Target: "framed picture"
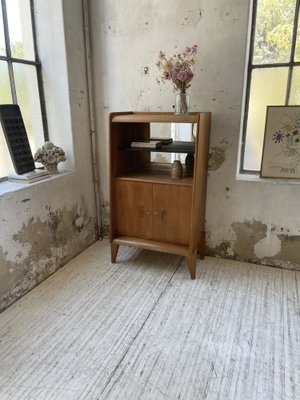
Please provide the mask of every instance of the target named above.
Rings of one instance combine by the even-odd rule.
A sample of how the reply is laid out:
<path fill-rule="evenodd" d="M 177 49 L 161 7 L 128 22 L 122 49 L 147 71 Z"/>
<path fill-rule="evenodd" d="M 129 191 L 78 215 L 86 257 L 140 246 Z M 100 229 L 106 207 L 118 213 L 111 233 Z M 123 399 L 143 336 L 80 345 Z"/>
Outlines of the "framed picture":
<path fill-rule="evenodd" d="M 292 179 L 290 178 L 300 179 L 300 106 L 268 106 L 267 109 L 265 129 L 263 149 L 260 176 L 263 178 L 279 178 Z"/>

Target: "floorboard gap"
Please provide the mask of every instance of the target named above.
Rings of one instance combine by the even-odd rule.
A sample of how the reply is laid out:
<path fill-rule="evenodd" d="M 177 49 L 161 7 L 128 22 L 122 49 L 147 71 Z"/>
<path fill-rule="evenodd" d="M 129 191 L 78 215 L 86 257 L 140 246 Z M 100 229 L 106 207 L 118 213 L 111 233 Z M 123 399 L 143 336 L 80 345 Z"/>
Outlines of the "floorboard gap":
<path fill-rule="evenodd" d="M 135 335 L 130 343 L 127 347 L 115 368 L 114 369 L 111 373 L 101 392 L 101 396 L 103 394 L 113 378 L 120 367 L 122 363 L 132 346 L 135 342 L 155 309 L 166 292 L 167 289 L 170 285 L 172 280 L 179 268 L 183 261 L 184 257 L 180 257 L 180 259 L 178 263 L 164 288 L 161 292 L 157 299 L 154 303 L 148 314 L 144 320 L 140 328 Z"/>

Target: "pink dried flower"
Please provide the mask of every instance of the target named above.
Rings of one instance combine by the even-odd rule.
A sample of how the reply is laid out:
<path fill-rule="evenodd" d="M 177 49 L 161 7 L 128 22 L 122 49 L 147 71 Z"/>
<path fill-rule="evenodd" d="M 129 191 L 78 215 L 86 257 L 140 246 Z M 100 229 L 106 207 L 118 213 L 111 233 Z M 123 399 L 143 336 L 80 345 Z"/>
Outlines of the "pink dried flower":
<path fill-rule="evenodd" d="M 189 83 L 192 79 L 194 75 L 192 71 L 188 70 L 181 70 L 183 71 L 179 71 L 176 75 L 176 79 L 182 82 L 184 82 Z"/>
<path fill-rule="evenodd" d="M 194 76 L 193 69 L 195 62 L 195 56 L 198 49 L 198 45 L 194 45 L 191 47 L 186 47 L 185 51 L 179 53 L 175 53 L 171 58 L 167 59 L 164 52 L 160 51 L 159 53 L 158 60 L 156 64 L 158 68 L 162 73 L 161 80 L 171 80 L 175 89 L 185 91 L 189 86 L 190 88 L 190 83 Z"/>

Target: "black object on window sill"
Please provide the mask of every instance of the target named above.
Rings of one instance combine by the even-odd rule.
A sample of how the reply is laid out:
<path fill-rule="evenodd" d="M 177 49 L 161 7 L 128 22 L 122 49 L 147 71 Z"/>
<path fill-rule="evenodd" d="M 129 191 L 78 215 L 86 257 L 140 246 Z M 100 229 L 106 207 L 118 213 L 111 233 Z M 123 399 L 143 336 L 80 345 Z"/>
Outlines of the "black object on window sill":
<path fill-rule="evenodd" d="M 34 161 L 25 127 L 19 106 L 14 104 L 9 104 L 5 105 L 0 105 L 0 118 L 2 126 L 6 140 L 16 173 L 20 175 L 31 171 L 35 170 L 35 166 Z"/>

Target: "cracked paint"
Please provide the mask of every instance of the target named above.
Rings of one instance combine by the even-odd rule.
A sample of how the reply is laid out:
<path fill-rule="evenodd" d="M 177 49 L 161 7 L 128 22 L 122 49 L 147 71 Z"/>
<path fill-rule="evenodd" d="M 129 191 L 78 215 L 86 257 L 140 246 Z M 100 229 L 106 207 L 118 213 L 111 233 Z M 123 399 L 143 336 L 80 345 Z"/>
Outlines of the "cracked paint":
<path fill-rule="evenodd" d="M 83 203 L 79 207 L 75 206 L 70 210 L 65 207 L 58 210 L 53 210 L 48 206 L 48 214 L 46 219 L 36 218 L 30 218 L 12 238 L 14 244 L 15 256 L 12 260 L 12 254 L 8 259 L 8 254 L 4 249 L 0 247 L 0 312 L 53 273 L 60 267 L 64 265 L 82 251 L 95 240 L 95 229 L 91 229 L 91 226 L 95 225 Z"/>

